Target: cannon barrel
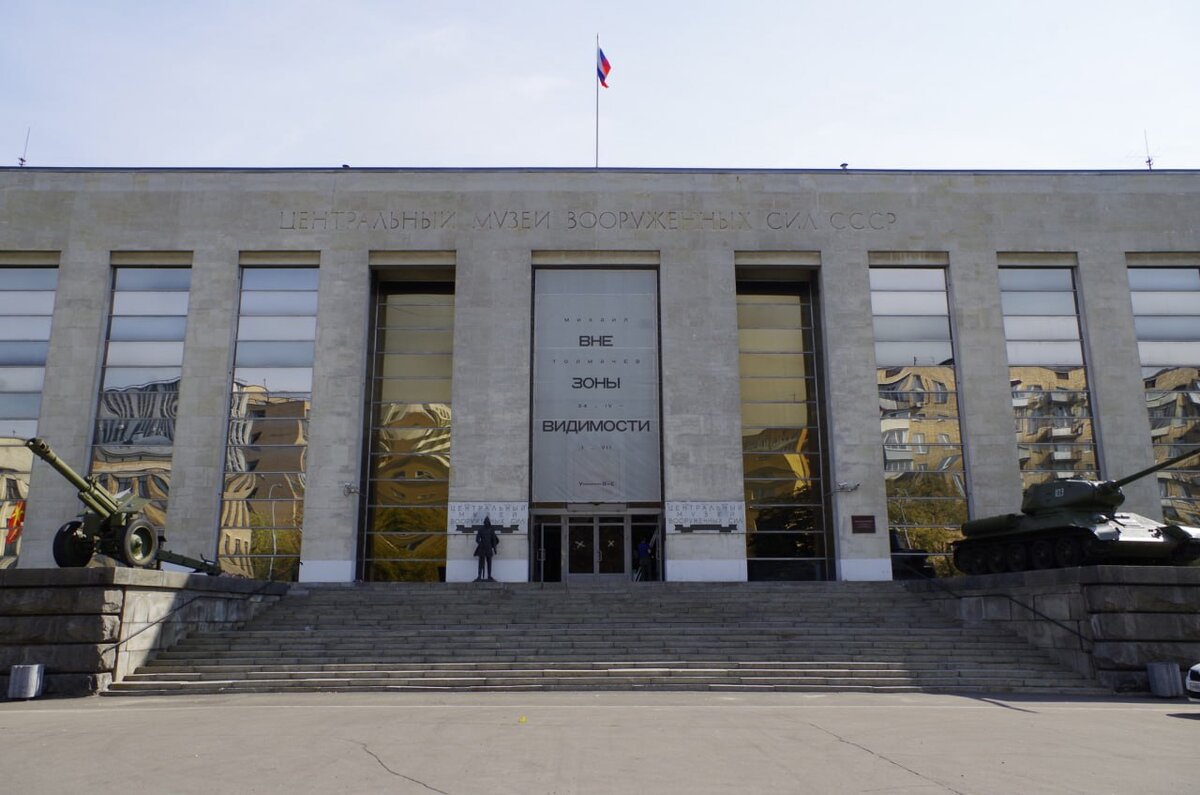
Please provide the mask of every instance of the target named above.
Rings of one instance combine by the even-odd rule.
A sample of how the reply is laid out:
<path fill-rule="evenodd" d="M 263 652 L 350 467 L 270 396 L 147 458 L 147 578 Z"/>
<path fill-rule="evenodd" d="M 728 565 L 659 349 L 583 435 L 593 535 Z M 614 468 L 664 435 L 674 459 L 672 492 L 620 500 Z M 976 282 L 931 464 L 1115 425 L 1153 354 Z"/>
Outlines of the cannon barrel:
<path fill-rule="evenodd" d="M 82 477 L 58 457 L 44 440 L 35 437 L 27 440 L 24 445 L 58 472 L 78 490 L 78 497 L 85 505 L 101 517 L 106 519 L 118 512 L 118 503 L 108 491 L 94 482 Z"/>
<path fill-rule="evenodd" d="M 1156 472 L 1174 465 L 1199 454 L 1200 454 L 1200 446 L 1182 454 L 1161 462 L 1120 479 L 1112 482 L 1111 489 L 1118 489 L 1123 486 Z"/>

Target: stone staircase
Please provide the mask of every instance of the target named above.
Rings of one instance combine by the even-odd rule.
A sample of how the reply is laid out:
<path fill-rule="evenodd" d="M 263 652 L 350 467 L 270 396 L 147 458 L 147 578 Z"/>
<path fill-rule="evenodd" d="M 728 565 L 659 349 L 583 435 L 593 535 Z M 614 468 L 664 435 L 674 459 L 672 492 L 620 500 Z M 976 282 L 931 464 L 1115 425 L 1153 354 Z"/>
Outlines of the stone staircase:
<path fill-rule="evenodd" d="M 192 636 L 107 690 L 107 695 L 207 694 L 232 692 L 381 691 L 677 690 L 1010 693 L 1058 695 L 1103 695 L 1111 692 L 1059 665 L 1023 640 L 996 630 L 961 625 L 897 583 L 843 583 L 431 584 L 296 585 L 284 599 L 239 630 Z"/>

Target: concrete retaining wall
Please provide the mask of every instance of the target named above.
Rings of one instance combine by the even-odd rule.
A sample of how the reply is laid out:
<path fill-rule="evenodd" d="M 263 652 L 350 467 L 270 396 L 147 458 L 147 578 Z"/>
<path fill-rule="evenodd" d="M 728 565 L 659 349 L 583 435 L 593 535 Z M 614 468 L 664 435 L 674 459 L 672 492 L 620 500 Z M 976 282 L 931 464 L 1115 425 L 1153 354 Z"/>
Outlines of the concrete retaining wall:
<path fill-rule="evenodd" d="M 941 581 L 953 594 L 934 584 L 916 581 L 909 587 L 924 592 L 947 612 L 965 621 L 1000 623 L 1078 671 L 1120 692 L 1149 691 L 1146 664 L 1153 662 L 1172 662 L 1185 669 L 1200 661 L 1200 567 L 1098 566 L 1092 567 L 958 578 Z"/>
<path fill-rule="evenodd" d="M 122 568 L 84 568 L 72 569 L 0 570 L 0 696 L 7 692 L 9 672 L 13 665 L 42 664 L 46 667 L 44 692 L 48 695 L 81 695 L 101 691 L 193 631 L 214 631 L 237 627 L 287 592 L 288 584 Z"/>

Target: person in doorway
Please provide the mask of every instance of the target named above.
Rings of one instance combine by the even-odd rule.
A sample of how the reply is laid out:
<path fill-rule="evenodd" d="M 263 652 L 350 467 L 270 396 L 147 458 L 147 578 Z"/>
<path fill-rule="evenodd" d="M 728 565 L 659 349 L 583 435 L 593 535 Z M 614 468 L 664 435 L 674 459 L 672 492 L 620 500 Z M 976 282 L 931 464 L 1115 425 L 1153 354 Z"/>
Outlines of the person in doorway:
<path fill-rule="evenodd" d="M 653 570 L 651 545 L 648 540 L 644 539 L 637 544 L 637 558 L 641 581 L 649 581 L 652 577 Z"/>
<path fill-rule="evenodd" d="M 476 545 L 474 554 L 478 559 L 478 575 L 474 582 L 480 582 L 484 581 L 495 582 L 492 576 L 492 560 L 499 543 L 499 538 L 490 521 L 490 517 L 485 517 L 483 524 L 478 527 L 475 537 Z"/>

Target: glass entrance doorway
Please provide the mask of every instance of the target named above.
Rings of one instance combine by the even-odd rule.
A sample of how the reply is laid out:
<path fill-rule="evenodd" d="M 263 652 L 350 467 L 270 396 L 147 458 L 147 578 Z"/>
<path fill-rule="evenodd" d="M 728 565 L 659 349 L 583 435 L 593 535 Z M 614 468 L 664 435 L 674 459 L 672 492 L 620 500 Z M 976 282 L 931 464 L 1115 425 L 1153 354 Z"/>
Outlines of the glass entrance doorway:
<path fill-rule="evenodd" d="M 578 514 L 557 512 L 552 514 L 534 514 L 531 542 L 533 546 L 531 580 L 544 582 L 575 581 L 627 581 L 661 579 L 661 522 L 659 513 Z"/>

